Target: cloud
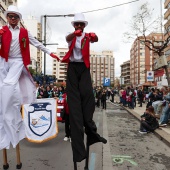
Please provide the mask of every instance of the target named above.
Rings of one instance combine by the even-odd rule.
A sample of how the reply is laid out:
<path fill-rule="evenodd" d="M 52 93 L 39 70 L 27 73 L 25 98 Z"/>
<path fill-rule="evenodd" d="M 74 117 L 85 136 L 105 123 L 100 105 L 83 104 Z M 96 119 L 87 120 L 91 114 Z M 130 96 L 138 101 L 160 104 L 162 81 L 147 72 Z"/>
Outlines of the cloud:
<path fill-rule="evenodd" d="M 140 5 L 146 2 L 149 2 L 151 8 L 155 9 L 153 13 L 153 19 L 160 15 L 160 0 L 153 0 L 145 1 L 141 0 L 136 2 L 121 6 L 112 8 L 109 8 L 105 10 L 101 10 L 94 12 L 85 13 L 86 20 L 90 23 L 88 25 L 85 29 L 86 32 L 95 32 L 99 38 L 99 42 L 91 45 L 91 50 L 98 52 L 105 50 L 112 50 L 114 54 L 115 60 L 115 75 L 118 76 L 120 75 L 120 64 L 130 59 L 130 52 L 131 44 L 127 44 L 123 43 L 123 33 L 130 30 L 129 23 L 133 15 L 134 15 L 138 12 Z M 58 15 L 71 14 L 73 13 L 90 11 L 96 9 L 100 9 L 124 3 L 130 2 L 132 0 L 116 0 L 112 1 L 108 0 L 73 0 L 51 0 L 47 2 L 46 0 L 18 0 L 18 6 L 23 15 L 23 18 L 27 18 L 28 15 L 31 15 L 35 17 L 40 21 L 41 16 L 48 15 Z M 68 45 L 65 41 L 65 36 L 68 32 L 72 32 L 73 28 L 70 22 L 74 19 L 73 18 L 67 17 L 57 17 L 55 18 L 47 18 L 48 27 L 47 31 L 50 36 L 48 42 L 51 43 L 58 43 L 60 47 L 64 47 Z M 51 50 L 56 50 L 56 46 L 53 47 L 49 47 L 53 49 Z"/>

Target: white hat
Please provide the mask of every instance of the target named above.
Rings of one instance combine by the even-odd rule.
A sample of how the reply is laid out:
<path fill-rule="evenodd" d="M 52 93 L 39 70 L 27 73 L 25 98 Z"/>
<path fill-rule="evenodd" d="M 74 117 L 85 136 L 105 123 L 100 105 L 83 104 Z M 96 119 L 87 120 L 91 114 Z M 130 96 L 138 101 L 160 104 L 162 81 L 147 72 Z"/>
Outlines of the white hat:
<path fill-rule="evenodd" d="M 22 16 L 17 7 L 18 6 L 10 5 L 8 8 L 8 10 L 4 12 L 5 17 L 7 17 L 7 14 L 10 13 L 14 13 L 18 15 L 21 20 L 22 18 Z"/>
<path fill-rule="evenodd" d="M 82 13 L 78 13 L 74 15 L 74 21 L 71 22 L 71 23 L 74 27 L 74 23 L 77 22 L 81 22 L 85 23 L 85 26 L 89 25 L 88 24 L 87 20 L 86 22 L 85 19 L 84 14 Z"/>

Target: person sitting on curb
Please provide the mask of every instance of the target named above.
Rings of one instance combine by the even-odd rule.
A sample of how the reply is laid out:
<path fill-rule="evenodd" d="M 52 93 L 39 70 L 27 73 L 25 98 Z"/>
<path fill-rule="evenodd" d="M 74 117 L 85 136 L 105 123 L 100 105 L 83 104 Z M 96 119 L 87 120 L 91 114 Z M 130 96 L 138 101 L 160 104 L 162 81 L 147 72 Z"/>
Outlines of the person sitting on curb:
<path fill-rule="evenodd" d="M 170 113 L 170 93 L 169 93 L 163 98 L 166 100 L 165 105 L 163 108 L 162 113 L 160 117 L 159 125 L 162 127 L 166 127 L 167 125 Z"/>
<path fill-rule="evenodd" d="M 153 106 L 148 106 L 150 107 L 146 108 L 145 113 L 141 116 L 140 129 L 139 133 L 144 134 L 151 132 L 153 133 L 155 129 L 159 128 L 159 124 L 155 116 L 154 110 Z"/>

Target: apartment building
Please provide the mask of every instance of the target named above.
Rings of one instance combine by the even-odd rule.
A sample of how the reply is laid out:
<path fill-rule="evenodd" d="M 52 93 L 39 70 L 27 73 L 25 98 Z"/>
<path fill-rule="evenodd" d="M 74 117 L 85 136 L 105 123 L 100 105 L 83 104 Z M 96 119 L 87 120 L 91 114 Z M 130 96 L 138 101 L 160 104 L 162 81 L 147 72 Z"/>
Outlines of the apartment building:
<path fill-rule="evenodd" d="M 90 63 L 91 61 L 90 69 L 92 80 L 94 85 L 99 86 L 103 85 L 103 77 L 110 78 L 112 84 L 114 81 L 115 72 L 114 67 L 114 61 L 113 52 L 111 51 L 102 51 L 102 53 L 94 52 L 95 51 L 90 51 Z M 55 60 L 53 60 L 53 69 L 52 74 L 55 75 L 59 82 L 62 82 L 66 80 L 68 78 L 66 77 L 67 71 L 67 64 L 63 63 L 60 63 Z M 68 48 L 57 48 L 57 54 L 61 60 L 63 58 L 68 50 Z"/>
<path fill-rule="evenodd" d="M 120 75 L 121 79 L 125 80 L 124 81 L 125 86 L 126 85 L 130 85 L 131 84 L 130 81 L 130 60 L 124 62 L 122 62 L 124 63 L 120 65 L 121 69 L 121 77 Z"/>
<path fill-rule="evenodd" d="M 144 41 L 144 37 L 141 36 L 141 37 L 135 39 L 134 43 L 132 45 L 130 52 L 130 81 L 132 85 L 136 85 L 143 84 L 148 81 L 147 80 L 146 75 L 147 75 L 147 71 L 153 71 L 153 59 L 158 57 L 154 52 L 147 47 L 145 45 L 143 42 Z M 161 33 L 152 33 L 147 36 L 146 35 L 146 39 L 152 42 L 157 47 L 161 45 L 163 40 L 163 34 Z"/>
<path fill-rule="evenodd" d="M 90 69 L 93 85 L 98 86 L 102 86 L 103 84 L 103 79 L 106 78 L 110 78 L 111 84 L 114 83 L 115 75 L 115 60 L 113 55 L 113 51 L 105 51 L 99 52 L 91 51 L 90 54 Z"/>
<path fill-rule="evenodd" d="M 165 0 L 164 5 L 164 7 L 166 11 L 164 14 L 164 20 L 166 20 L 164 27 L 165 31 L 164 29 L 164 36 L 165 40 L 170 37 L 170 0 Z M 165 55 L 167 59 L 168 65 L 168 71 L 170 74 L 170 43 L 168 43 L 168 47 L 166 48 L 164 52 L 165 52 Z"/>
<path fill-rule="evenodd" d="M 59 62 L 55 59 L 53 59 L 52 66 L 52 75 L 55 75 L 58 81 L 58 82 L 62 82 L 66 81 L 67 75 L 67 65 L 68 64 Z M 64 57 L 68 50 L 68 48 L 57 48 L 57 56 L 61 59 Z"/>
<path fill-rule="evenodd" d="M 42 41 L 42 27 L 41 23 L 38 22 L 36 18 L 32 16 L 28 16 L 28 18 L 26 19 L 24 19 L 24 24 L 25 26 L 29 31 L 32 35 L 32 36 L 36 38 L 37 40 Z M 36 70 L 37 73 L 41 73 L 42 71 L 42 54 L 41 50 L 40 50 L 35 47 L 31 45 L 30 46 L 30 50 L 31 60 L 31 64 L 27 67 L 30 67 L 35 70 Z"/>

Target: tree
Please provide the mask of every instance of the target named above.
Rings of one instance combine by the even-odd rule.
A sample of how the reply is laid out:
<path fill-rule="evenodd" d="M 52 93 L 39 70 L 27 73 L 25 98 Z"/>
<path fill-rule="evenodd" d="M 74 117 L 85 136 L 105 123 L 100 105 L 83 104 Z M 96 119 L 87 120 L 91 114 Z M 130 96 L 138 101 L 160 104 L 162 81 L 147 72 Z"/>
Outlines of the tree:
<path fill-rule="evenodd" d="M 166 39 L 164 39 L 163 33 L 162 36 L 162 40 L 159 40 L 159 44 L 154 42 L 158 42 L 153 38 L 154 39 L 149 39 L 147 38 L 147 34 L 149 34 L 153 32 L 158 32 L 159 29 L 162 30 L 161 17 L 158 17 L 152 21 L 151 21 L 153 9 L 149 9 L 149 5 L 148 3 L 144 3 L 140 8 L 137 14 L 133 16 L 132 20 L 130 23 L 130 31 L 124 33 L 124 37 L 126 42 L 130 42 L 132 40 L 137 39 L 138 40 L 146 46 L 149 50 L 154 52 L 154 59 L 156 59 L 160 57 L 164 54 L 164 49 L 167 47 L 170 40 L 170 34 L 167 27 L 165 27 L 165 29 L 168 35 Z M 169 87 L 170 85 L 170 80 L 168 70 L 168 66 L 166 65 L 161 68 L 164 68 L 165 70 L 168 82 Z M 159 25 L 160 23 L 160 27 Z"/>

